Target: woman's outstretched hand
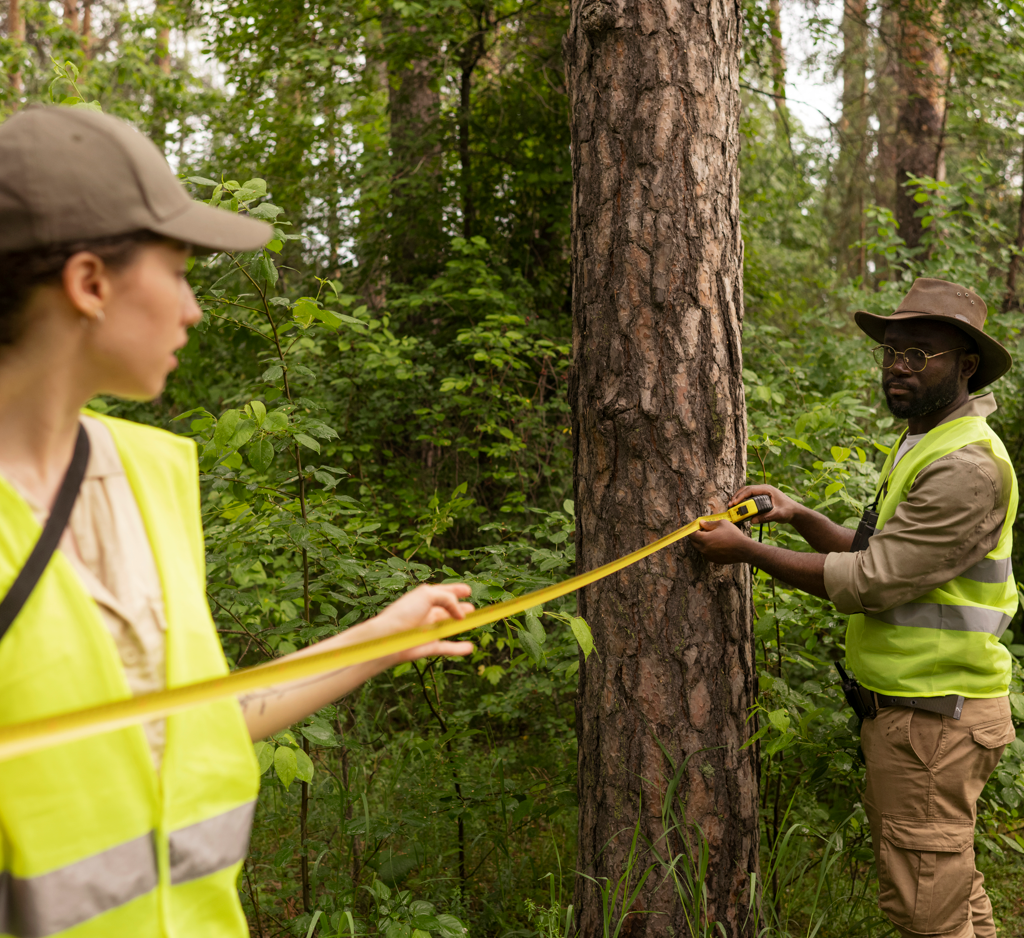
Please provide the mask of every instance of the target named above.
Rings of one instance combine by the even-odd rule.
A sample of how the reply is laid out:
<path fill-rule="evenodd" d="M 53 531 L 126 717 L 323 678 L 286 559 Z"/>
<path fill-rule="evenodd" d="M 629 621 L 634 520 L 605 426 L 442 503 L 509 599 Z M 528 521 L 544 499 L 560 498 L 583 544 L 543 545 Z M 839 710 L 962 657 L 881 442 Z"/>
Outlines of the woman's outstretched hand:
<path fill-rule="evenodd" d="M 474 609 L 473 604 L 464 601 L 471 593 L 471 589 L 464 583 L 434 585 L 422 584 L 403 596 L 364 625 L 377 631 L 383 636 L 415 628 L 427 628 L 449 618 L 459 620 Z M 456 642 L 444 640 L 436 640 L 393 655 L 394 664 L 429 656 L 463 656 L 471 653 L 475 646 L 469 641 Z M 359 641 L 378 636 L 368 634 Z"/>
<path fill-rule="evenodd" d="M 398 664 L 429 656 L 464 656 L 475 650 L 472 642 L 436 640 L 393 654 L 380 657 L 316 677 L 273 687 L 244 696 L 239 699 L 251 736 L 255 741 L 285 728 L 353 690 L 371 677 Z M 294 658 L 381 638 L 417 628 L 427 628 L 449 618 L 460 620 L 474 607 L 464 600 L 472 593 L 468 584 L 422 584 L 382 610 L 377 616 L 288 656 Z"/>

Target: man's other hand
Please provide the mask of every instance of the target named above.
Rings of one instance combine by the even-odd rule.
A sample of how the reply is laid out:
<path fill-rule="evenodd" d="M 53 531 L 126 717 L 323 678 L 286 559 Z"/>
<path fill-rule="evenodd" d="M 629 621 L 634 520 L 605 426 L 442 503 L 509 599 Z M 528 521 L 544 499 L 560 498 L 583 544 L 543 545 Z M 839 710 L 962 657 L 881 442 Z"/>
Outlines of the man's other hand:
<path fill-rule="evenodd" d="M 720 564 L 729 564 L 749 562 L 751 543 L 751 539 L 730 521 L 703 521 L 700 526 L 701 530 L 693 533 L 690 538 L 694 545 L 709 562 Z M 767 490 L 768 486 L 758 487 Z"/>
<path fill-rule="evenodd" d="M 735 493 L 729 503 L 729 507 L 733 507 L 740 503 L 757 495 L 769 495 L 772 500 L 772 509 L 768 512 L 758 515 L 753 519 L 754 523 L 792 523 L 795 516 L 802 508 L 800 504 L 773 486 L 767 485 L 750 485 L 742 488 Z"/>

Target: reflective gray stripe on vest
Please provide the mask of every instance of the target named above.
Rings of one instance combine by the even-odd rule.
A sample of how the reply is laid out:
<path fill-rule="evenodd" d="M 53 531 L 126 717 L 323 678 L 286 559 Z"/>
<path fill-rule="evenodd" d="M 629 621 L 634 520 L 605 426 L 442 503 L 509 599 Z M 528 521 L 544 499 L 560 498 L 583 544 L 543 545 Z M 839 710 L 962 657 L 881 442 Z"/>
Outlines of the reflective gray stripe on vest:
<path fill-rule="evenodd" d="M 23 879 L 0 871 L 0 933 L 23 938 L 43 938 L 63 931 L 148 893 L 157 886 L 158 876 L 153 834 L 149 833 L 43 875 Z M 232 810 L 174 832 L 169 836 L 171 884 L 187 882 L 229 867 L 245 857 L 256 802 L 250 802 Z"/>
<path fill-rule="evenodd" d="M 22 938 L 43 938 L 63 931 L 148 893 L 157 886 L 158 876 L 153 837 L 150 833 L 48 873 L 24 879 L 6 873 L 0 874 L 0 932 Z"/>
<path fill-rule="evenodd" d="M 1001 637 L 1011 620 L 1010 616 L 991 608 L 930 603 L 903 604 L 881 613 L 869 613 L 869 617 L 894 625 L 901 626 L 986 633 Z"/>
<path fill-rule="evenodd" d="M 1005 583 L 1011 578 L 1012 572 L 1011 558 L 991 559 L 986 558 L 959 574 L 957 577 L 983 583 Z"/>
<path fill-rule="evenodd" d="M 256 803 L 252 801 L 232 810 L 173 832 L 169 835 L 170 863 L 170 877 L 172 885 L 183 883 L 214 873 L 244 859 L 248 850 L 249 839 Z"/>

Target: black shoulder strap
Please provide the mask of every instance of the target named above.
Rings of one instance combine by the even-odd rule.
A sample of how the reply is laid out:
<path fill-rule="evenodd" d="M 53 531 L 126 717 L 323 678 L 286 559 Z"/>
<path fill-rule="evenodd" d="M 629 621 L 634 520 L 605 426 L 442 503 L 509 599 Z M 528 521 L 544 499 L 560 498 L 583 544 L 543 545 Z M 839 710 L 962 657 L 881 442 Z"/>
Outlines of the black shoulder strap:
<path fill-rule="evenodd" d="M 89 457 L 90 447 L 88 435 L 80 423 L 73 456 L 41 535 L 10 589 L 0 602 L 0 640 L 19 613 L 41 577 L 58 545 L 69 519 L 84 477 Z"/>

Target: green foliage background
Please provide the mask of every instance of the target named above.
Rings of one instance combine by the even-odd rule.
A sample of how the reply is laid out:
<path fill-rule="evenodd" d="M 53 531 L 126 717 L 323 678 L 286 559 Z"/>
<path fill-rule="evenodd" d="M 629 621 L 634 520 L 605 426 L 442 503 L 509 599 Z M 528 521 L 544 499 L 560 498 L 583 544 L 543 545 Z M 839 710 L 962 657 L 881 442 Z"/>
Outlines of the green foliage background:
<path fill-rule="evenodd" d="M 190 276 L 205 313 L 162 397 L 148 406 L 100 399 L 93 406 L 191 435 L 200 443 L 211 606 L 232 664 L 253 665 L 347 628 L 425 579 L 466 579 L 477 603 L 493 602 L 562 579 L 573 571 L 572 455 L 566 393 L 570 354 L 568 115 L 559 45 L 569 11 L 560 1 L 247 3 L 161 3 L 151 13 L 112 2 L 95 6 L 95 38 L 88 43 L 46 4 L 27 3 L 28 43 L 0 39 L 3 69 L 23 75 L 25 100 L 91 101 L 134 122 L 158 142 L 197 197 L 273 222 L 276 238 L 263 252 L 197 259 Z M 252 849 L 239 884 L 254 935 L 559 935 L 565 934 L 575 860 L 575 675 L 590 634 L 568 599 L 477 633 L 478 651 L 468 660 L 404 665 L 256 748 L 265 773 Z M 990 300 L 990 332 L 1015 348 L 1021 314 L 1000 311 L 1018 223 L 1023 122 L 1020 4 L 946 4 L 948 50 L 956 65 L 949 93 L 947 180 L 913 183 L 928 233 L 921 248 L 905 248 L 888 207 L 865 207 L 865 277 L 844 274 L 834 243 L 840 137 L 815 139 L 791 117 L 784 126 L 763 95 L 771 29 L 767 5 L 747 0 L 741 197 L 746 251 L 745 371 L 750 427 L 750 480 L 768 480 L 843 523 L 854 524 L 899 428 L 883 406 L 864 338 L 850 325 L 852 308 L 887 312 L 917 274 L 965 282 Z M 844 621 L 828 604 L 757 575 L 754 596 L 761 696 L 752 719 L 762 760 L 764 935 L 888 935 L 874 905 L 873 862 L 860 797 L 864 778 L 854 726 L 837 689 L 832 663 L 843 656 Z M 1024 852 L 1024 742 L 1016 741 L 985 791 L 977 841 L 1005 927 L 1022 922 L 1011 900 Z M 411 172 L 389 148 L 389 95 L 414 68 L 425 68 L 438 105 L 428 142 L 430 172 Z M 1024 447 L 1021 377 L 1013 372 L 995 387 L 1001 407 L 994 421 L 1017 462 Z M 389 256 L 404 199 L 419 205 L 415 270 Z M 784 547 L 807 549 L 790 531 L 771 528 L 761 536 Z M 1024 724 L 1024 685 L 1018 664 L 1010 700 Z M 1020 616 L 1004 638 L 1016 656 L 1024 654 Z M 811 18 L 826 57 L 836 28 Z M 22 104 L 11 84 L 0 88 L 0 109 Z M 700 835 L 684 868 L 699 882 Z M 711 927 L 695 909 L 695 934 Z"/>

